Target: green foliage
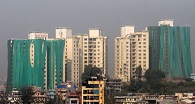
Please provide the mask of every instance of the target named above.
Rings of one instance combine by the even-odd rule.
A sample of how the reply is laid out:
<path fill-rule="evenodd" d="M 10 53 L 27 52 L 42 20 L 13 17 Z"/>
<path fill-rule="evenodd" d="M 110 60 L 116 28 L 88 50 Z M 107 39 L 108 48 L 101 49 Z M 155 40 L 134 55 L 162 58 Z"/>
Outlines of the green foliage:
<path fill-rule="evenodd" d="M 195 82 L 192 81 L 191 78 L 185 78 L 184 81 L 176 82 L 168 81 L 170 82 L 162 81 L 163 78 L 165 78 L 165 74 L 161 71 L 160 70 L 148 69 L 145 74 L 144 76 L 146 80 L 147 81 L 143 81 L 139 79 L 135 79 L 131 80 L 130 86 L 129 84 L 123 84 L 122 88 L 124 92 L 129 93 L 127 92 L 131 93 L 133 92 L 138 93 L 138 92 L 142 93 L 159 94 L 172 95 L 176 93 L 181 93 L 188 92 L 195 93 L 195 87 L 194 89 L 195 83 Z"/>
<path fill-rule="evenodd" d="M 6 104 L 6 94 L 4 92 L 0 92 L 0 104 Z"/>
<path fill-rule="evenodd" d="M 160 70 L 148 69 L 145 74 L 145 78 L 147 82 L 148 86 L 146 86 L 150 88 L 148 88 L 150 91 L 150 93 L 159 93 L 161 91 L 162 85 L 161 81 L 164 77 L 165 79 L 165 74 Z"/>
<path fill-rule="evenodd" d="M 159 94 L 171 95 L 177 93 L 181 93 L 188 92 L 195 93 L 195 87 L 194 89 L 195 83 L 195 82 L 191 81 L 187 79 L 187 81 L 174 82 L 170 81 L 169 82 L 163 81 L 161 80 L 165 77 L 164 73 L 159 70 L 152 70 L 150 69 L 146 71 L 145 76 L 146 81 L 139 81 L 139 79 L 133 80 L 131 80 L 131 84 L 130 85 L 126 84 L 123 85 L 122 88 L 124 91 L 129 92 L 133 92 L 138 93 L 138 92 L 142 93 Z"/>
<path fill-rule="evenodd" d="M 117 95 L 114 91 L 105 90 L 104 98 L 105 104 L 115 104 L 115 101 L 114 96 Z"/>
<path fill-rule="evenodd" d="M 122 86 L 122 89 L 126 92 L 139 92 L 140 89 L 144 86 L 144 82 L 142 80 L 138 79 L 133 79 L 129 82 L 131 83 L 129 84 L 124 83 Z"/>
<path fill-rule="evenodd" d="M 143 85 L 143 81 L 139 80 L 141 79 L 135 80 L 133 78 L 133 81 L 132 79 L 129 87 L 129 91 L 132 92 L 136 92 L 140 89 L 141 89 Z"/>
<path fill-rule="evenodd" d="M 81 79 L 82 77 L 82 83 L 87 83 L 87 80 L 91 77 L 96 77 L 100 78 L 100 77 L 102 74 L 101 70 L 99 69 L 101 68 L 93 67 L 91 66 L 93 65 L 87 65 L 89 66 L 85 66 L 84 73 L 83 72 Z"/>
<path fill-rule="evenodd" d="M 185 81 L 190 81 L 190 82 L 194 80 L 191 78 L 184 78 Z"/>
<path fill-rule="evenodd" d="M 137 78 L 140 79 L 141 79 L 142 75 L 142 68 L 140 64 L 136 69 Z"/>
<path fill-rule="evenodd" d="M 149 83 L 154 83 L 152 82 L 161 81 L 164 77 L 165 79 L 165 75 L 164 72 L 163 72 L 160 70 L 148 69 L 145 73 L 145 75 L 144 75 L 146 79 Z"/>
<path fill-rule="evenodd" d="M 131 80 L 131 81 L 130 85 L 125 84 L 122 88 L 126 91 L 131 92 L 139 92 L 152 93 L 152 94 L 156 93 L 160 93 L 162 89 L 162 85 L 163 86 L 161 81 L 164 77 L 165 79 L 165 75 L 162 71 L 158 70 L 148 69 L 145 74 L 144 76 L 146 80 L 144 83 L 141 79 L 141 73 L 140 73 L 142 69 L 141 70 L 141 66 L 140 66 L 136 68 L 136 72 L 139 77 L 137 78 L 139 79 L 135 79 Z"/>
<path fill-rule="evenodd" d="M 33 91 L 33 87 L 29 86 L 25 87 L 24 87 L 21 92 L 22 92 L 22 97 L 21 98 L 24 104 L 31 104 L 33 102 L 33 98 L 34 92 Z"/>
<path fill-rule="evenodd" d="M 123 83 L 123 86 L 122 84 L 121 89 L 123 89 L 125 91 L 129 91 L 129 85 L 127 83 Z"/>
<path fill-rule="evenodd" d="M 173 94 L 177 92 L 178 93 L 182 93 L 187 92 L 185 93 L 189 92 L 194 93 L 195 91 L 195 87 L 194 89 L 195 83 L 195 82 L 163 82 L 162 84 L 163 88 L 162 86 L 162 92 L 160 93 L 165 94 Z"/>

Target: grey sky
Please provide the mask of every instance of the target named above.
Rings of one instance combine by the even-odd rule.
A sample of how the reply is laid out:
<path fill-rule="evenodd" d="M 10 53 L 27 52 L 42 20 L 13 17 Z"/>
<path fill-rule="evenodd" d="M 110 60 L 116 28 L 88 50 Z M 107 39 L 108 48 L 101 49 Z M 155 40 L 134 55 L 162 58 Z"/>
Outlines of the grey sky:
<path fill-rule="evenodd" d="M 157 25 L 157 21 L 160 19 L 174 19 L 174 25 L 186 25 L 186 24 L 191 26 L 191 54 L 193 67 L 195 67 L 195 47 L 194 49 L 195 41 L 195 12 L 195 0 L 131 0 L 1 0 L 0 3 L 0 45 L 0 78 L 6 78 L 7 74 L 7 40 L 11 38 L 20 38 L 24 39 L 27 38 L 27 34 L 32 31 L 48 32 L 50 38 L 55 37 L 55 27 L 69 27 L 73 29 L 73 34 L 80 33 L 88 33 L 88 28 L 101 28 L 103 35 L 108 36 L 109 39 L 108 44 L 108 57 L 109 75 L 113 76 L 114 64 L 114 37 L 120 35 L 120 25 L 135 25 L 136 31 L 143 30 L 146 26 Z"/>

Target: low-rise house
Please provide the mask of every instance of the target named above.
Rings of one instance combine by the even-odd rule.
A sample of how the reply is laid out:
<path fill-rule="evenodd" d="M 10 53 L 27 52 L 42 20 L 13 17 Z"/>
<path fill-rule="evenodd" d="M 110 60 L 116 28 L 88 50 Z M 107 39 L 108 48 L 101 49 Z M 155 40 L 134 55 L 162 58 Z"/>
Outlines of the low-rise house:
<path fill-rule="evenodd" d="M 81 96 L 77 95 L 77 93 L 71 93 L 68 95 L 67 96 L 66 104 L 80 104 L 81 102 L 80 101 L 80 97 Z"/>
<path fill-rule="evenodd" d="M 128 93 L 127 95 L 123 96 L 116 96 L 114 97 L 115 99 L 116 104 L 176 104 L 178 103 L 177 96 L 173 95 L 151 95 L 147 93 Z"/>
<path fill-rule="evenodd" d="M 13 88 L 11 92 L 11 94 L 8 94 L 7 99 L 7 103 L 17 103 L 21 102 L 21 94 L 19 90 L 15 88 Z"/>
<path fill-rule="evenodd" d="M 121 92 L 121 88 L 122 84 L 121 79 L 114 78 L 110 78 L 106 80 L 105 83 L 106 90 L 110 92 Z"/>
<path fill-rule="evenodd" d="M 116 96 L 114 97 L 115 101 L 115 104 L 149 104 L 147 100 L 146 102 L 142 96 L 138 96 L 134 95 L 136 96 Z"/>
<path fill-rule="evenodd" d="M 34 93 L 33 98 L 33 102 L 36 103 L 41 104 L 45 104 L 46 103 L 46 99 L 47 97 L 45 93 L 43 93 L 45 92 L 41 90 L 41 87 L 37 87 L 33 86 L 33 91 Z"/>
<path fill-rule="evenodd" d="M 174 95 L 159 95 L 160 99 L 156 101 L 157 103 L 158 104 L 174 104 L 178 103 L 178 97 Z"/>
<path fill-rule="evenodd" d="M 78 103 L 80 101 L 80 97 L 78 96 L 76 92 L 77 90 L 77 89 L 76 85 L 72 82 L 63 82 L 65 83 L 61 83 L 58 87 L 57 85 L 56 92 L 57 98 L 61 101 L 65 103 L 65 101 L 67 101 L 66 104 L 69 104 L 69 102 L 72 95 L 72 98 L 78 98 Z M 75 99 L 74 102 L 76 102 Z"/>
<path fill-rule="evenodd" d="M 178 96 L 178 100 L 187 99 L 188 98 L 192 98 L 193 97 L 193 93 L 175 93 L 175 96 Z"/>

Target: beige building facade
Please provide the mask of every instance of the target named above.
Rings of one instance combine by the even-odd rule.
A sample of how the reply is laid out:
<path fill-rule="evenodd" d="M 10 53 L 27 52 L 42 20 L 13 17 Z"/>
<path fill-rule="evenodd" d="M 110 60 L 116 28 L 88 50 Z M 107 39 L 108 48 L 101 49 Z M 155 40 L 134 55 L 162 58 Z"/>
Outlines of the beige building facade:
<path fill-rule="evenodd" d="M 72 35 L 72 30 L 70 28 L 64 27 L 60 27 L 56 28 L 56 39 L 64 39 L 65 41 L 64 56 L 63 61 L 65 69 L 64 72 L 65 73 L 64 80 L 62 81 L 66 82 L 68 81 L 73 82 L 78 86 L 79 86 L 80 74 L 80 70 L 79 65 L 80 67 L 79 61 L 80 57 L 79 52 L 80 54 L 79 49 L 79 39 L 76 37 Z"/>
<path fill-rule="evenodd" d="M 80 54 L 79 50 L 79 46 L 78 48 L 79 42 L 77 37 L 69 37 L 65 39 L 65 63 L 66 67 L 65 65 L 66 69 L 66 81 L 70 81 L 75 83 L 78 87 L 79 86 L 80 74 L 80 70 L 79 66 L 80 66 L 79 62 L 80 57 L 79 52 Z"/>
<path fill-rule="evenodd" d="M 84 71 L 85 66 L 90 64 L 99 68 L 102 70 L 103 75 L 107 76 L 107 37 L 101 35 L 101 30 L 99 29 L 91 29 L 89 30 L 89 34 L 73 35 L 72 36 L 72 31 L 70 28 L 62 27 L 60 28 L 56 28 L 56 38 L 59 39 L 65 39 L 64 57 L 65 73 L 65 81 L 69 81 L 74 82 L 78 87 L 80 83 L 81 85 L 81 76 Z"/>
<path fill-rule="evenodd" d="M 79 44 L 81 60 L 80 66 L 81 65 L 82 72 L 84 72 L 84 70 L 85 66 L 90 65 L 97 67 L 101 69 L 104 76 L 108 75 L 107 74 L 107 37 L 101 35 L 101 30 L 99 29 L 90 29 L 89 32 L 89 34 L 83 35 L 77 35 L 76 37 L 80 38 L 79 39 Z"/>
<path fill-rule="evenodd" d="M 102 79 L 98 79 L 97 77 L 90 77 L 92 78 L 88 79 L 88 83 L 84 86 L 82 86 L 82 104 L 104 104 L 104 85 L 105 87 L 104 82 Z"/>
<path fill-rule="evenodd" d="M 134 33 L 134 29 L 132 29 L 132 26 L 122 26 L 121 29 L 121 33 L 126 33 L 121 35 L 120 37 L 115 37 L 115 77 L 119 78 L 123 81 L 121 82 L 127 82 L 131 80 L 129 79 L 136 78 L 137 78 L 136 72 L 136 68 L 140 65 L 142 68 L 142 76 L 149 67 L 149 35 L 147 31 L 135 32 Z M 131 30 L 129 30 L 130 28 Z"/>

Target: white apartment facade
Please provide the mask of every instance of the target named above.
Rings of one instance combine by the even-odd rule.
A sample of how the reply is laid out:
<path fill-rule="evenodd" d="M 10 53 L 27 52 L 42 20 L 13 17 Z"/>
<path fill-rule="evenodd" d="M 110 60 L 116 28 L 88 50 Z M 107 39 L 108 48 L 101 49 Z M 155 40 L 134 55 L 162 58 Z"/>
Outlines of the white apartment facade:
<path fill-rule="evenodd" d="M 140 64 L 142 68 L 142 76 L 149 67 L 149 35 L 147 31 L 135 32 L 134 31 L 133 26 L 122 26 L 121 28 L 121 35 L 120 37 L 115 37 L 115 75 L 116 77 L 121 79 L 123 81 L 121 82 L 126 82 L 130 81 L 131 78 L 135 78 L 137 77 L 136 73 L 136 69 Z M 124 34 L 122 34 L 122 33 L 126 33 Z M 130 29 L 132 30 L 129 30 Z M 125 30 L 127 31 L 124 31 Z"/>
<path fill-rule="evenodd" d="M 66 69 L 66 81 L 70 81 L 75 83 L 78 87 L 79 86 L 80 72 L 79 65 L 80 67 L 79 62 L 79 58 L 80 60 L 79 54 L 78 39 L 79 38 L 73 37 L 69 37 L 65 39 L 65 61 L 66 65 L 65 63 L 66 67 L 65 65 Z"/>
<path fill-rule="evenodd" d="M 80 38 L 79 39 L 79 44 L 81 60 L 80 66 L 81 65 L 82 72 L 84 72 L 84 69 L 86 65 L 91 65 L 100 68 L 104 77 L 105 76 L 107 75 L 107 37 L 101 35 L 101 30 L 99 29 L 89 29 L 89 34 L 83 35 L 77 35 L 76 37 Z"/>
<path fill-rule="evenodd" d="M 72 35 L 72 30 L 70 28 L 64 27 L 59 27 L 57 28 L 56 29 L 56 39 L 63 39 L 65 40 L 64 57 L 65 73 L 64 81 L 69 81 L 74 82 L 78 87 L 79 85 L 80 79 L 79 58 L 80 54 L 79 56 L 79 51 L 78 42 L 79 44 L 78 38 Z"/>
<path fill-rule="evenodd" d="M 103 36 L 101 36 L 101 30 L 99 29 L 90 29 L 89 32 L 89 36 L 88 34 L 82 35 L 84 34 L 80 35 L 73 36 L 72 34 L 72 30 L 69 28 L 62 27 L 60 28 L 56 28 L 56 38 L 59 39 L 65 39 L 65 47 L 64 51 L 65 55 L 64 61 L 65 65 L 65 81 L 69 81 L 74 82 L 78 87 L 81 83 L 81 76 L 84 71 L 85 66 L 90 64 L 99 68 L 102 70 L 103 75 L 107 75 L 107 37 Z"/>

